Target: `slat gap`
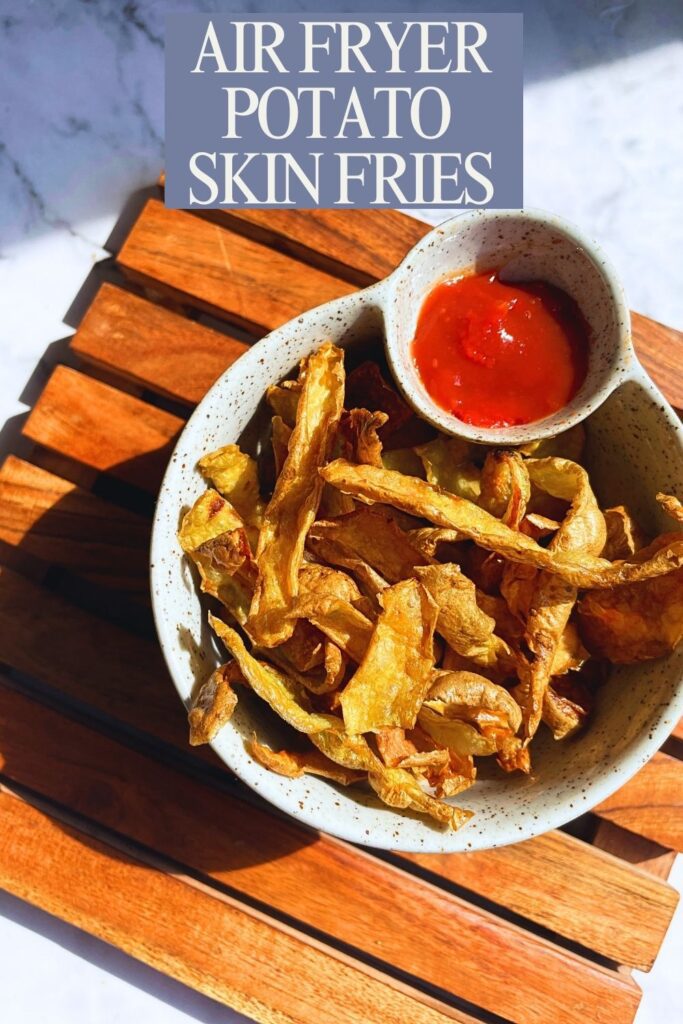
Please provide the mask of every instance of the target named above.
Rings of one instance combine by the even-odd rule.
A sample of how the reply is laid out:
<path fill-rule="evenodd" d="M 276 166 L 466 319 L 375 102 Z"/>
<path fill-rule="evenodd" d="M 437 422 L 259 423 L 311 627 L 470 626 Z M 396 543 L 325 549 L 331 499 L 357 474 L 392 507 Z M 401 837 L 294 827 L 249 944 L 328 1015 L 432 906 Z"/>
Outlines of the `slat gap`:
<path fill-rule="evenodd" d="M 264 914 L 226 892 L 217 891 L 213 886 L 187 872 L 183 865 L 158 854 L 153 850 L 66 808 L 57 802 L 48 800 L 28 787 L 21 786 L 0 776 L 0 790 L 5 796 L 37 811 L 84 845 L 96 844 L 104 855 L 120 854 L 123 862 L 153 869 L 157 874 L 165 876 L 172 884 L 183 885 L 191 889 L 281 933 L 387 986 L 421 1004 L 465 1024 L 487 1021 L 482 1017 L 465 1017 L 454 1011 L 452 1004 L 443 1003 L 413 987 L 365 964 L 360 960 L 348 956 L 330 944 L 319 941 L 297 928 L 290 927 L 268 914 Z M 504 1024 L 510 1024 L 505 1019 L 496 1018 Z M 161 970 L 167 969 L 162 960 Z"/>
<path fill-rule="evenodd" d="M 374 855 L 400 869 L 423 879 L 471 903 L 476 906 L 563 948 L 577 955 L 594 962 L 610 970 L 615 970 L 620 966 L 618 962 L 609 958 L 590 948 L 570 939 L 551 929 L 543 926 L 523 915 L 514 911 L 500 903 L 473 891 L 422 866 L 402 857 L 401 854 L 383 850 L 372 850 Z"/>

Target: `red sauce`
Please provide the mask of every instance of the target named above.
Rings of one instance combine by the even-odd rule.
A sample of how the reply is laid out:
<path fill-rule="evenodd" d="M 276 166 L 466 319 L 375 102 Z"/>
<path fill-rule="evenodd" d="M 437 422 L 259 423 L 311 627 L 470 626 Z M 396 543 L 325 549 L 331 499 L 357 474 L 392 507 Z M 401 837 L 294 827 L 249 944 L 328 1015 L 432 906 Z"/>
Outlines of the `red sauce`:
<path fill-rule="evenodd" d="M 426 390 L 439 406 L 469 424 L 485 427 L 499 427 L 523 424 L 544 418 L 566 405 L 577 392 L 586 375 L 588 355 L 588 328 L 575 302 L 564 291 L 543 282 L 503 283 L 494 271 L 463 276 L 438 284 L 427 297 L 421 309 L 412 346 L 413 359 Z"/>

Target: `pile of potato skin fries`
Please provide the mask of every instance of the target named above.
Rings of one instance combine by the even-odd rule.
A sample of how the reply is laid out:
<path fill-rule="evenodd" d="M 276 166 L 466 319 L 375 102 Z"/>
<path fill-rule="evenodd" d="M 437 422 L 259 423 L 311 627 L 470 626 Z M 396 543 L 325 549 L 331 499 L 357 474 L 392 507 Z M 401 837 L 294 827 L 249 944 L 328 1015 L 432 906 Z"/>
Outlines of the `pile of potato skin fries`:
<path fill-rule="evenodd" d="M 365 781 L 389 807 L 421 813 L 446 827 L 459 828 L 472 813 L 446 800 L 474 785 L 478 757 L 494 757 L 503 772 L 530 772 L 530 743 L 541 726 L 562 741 L 584 727 L 607 666 L 666 655 L 683 635 L 683 535 L 675 529 L 650 541 L 625 506 L 600 510 L 582 461 L 584 428 L 514 450 L 494 450 L 441 435 L 415 416 L 371 361 L 345 375 L 344 351 L 328 342 L 302 362 L 298 378 L 267 389 L 266 399 L 272 411 L 272 487 L 258 477 L 263 465 L 231 444 L 200 458 L 198 466 L 210 487 L 184 516 L 179 535 L 182 548 L 198 568 L 202 590 L 220 603 L 221 617 L 209 613 L 210 624 L 230 656 L 197 690 L 189 714 L 191 744 L 208 743 L 231 718 L 242 687 L 248 687 L 293 729 L 291 750 L 274 751 L 254 738 L 246 743 L 251 756 L 270 770 L 292 778 L 313 772 L 345 786 Z M 676 497 L 657 495 L 663 508 L 678 524 L 683 520 L 683 508 Z"/>

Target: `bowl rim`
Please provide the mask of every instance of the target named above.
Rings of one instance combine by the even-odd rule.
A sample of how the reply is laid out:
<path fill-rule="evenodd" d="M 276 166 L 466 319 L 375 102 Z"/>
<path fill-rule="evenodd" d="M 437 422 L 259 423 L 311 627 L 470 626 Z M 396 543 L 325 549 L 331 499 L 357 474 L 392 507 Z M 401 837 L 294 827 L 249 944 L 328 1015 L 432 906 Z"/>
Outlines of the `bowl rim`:
<path fill-rule="evenodd" d="M 565 824 L 589 810 L 615 792 L 640 770 L 660 747 L 683 712 L 683 676 L 673 697 L 650 731 L 635 737 L 609 771 L 586 786 L 585 794 L 569 793 L 550 810 L 545 810 L 534 820 L 530 814 L 519 821 L 513 818 L 498 826 L 497 838 L 489 842 L 478 833 L 468 833 L 468 824 L 456 832 L 444 832 L 424 823 L 419 838 L 410 839 L 399 830 L 399 841 L 392 841 L 390 828 L 384 829 L 385 835 L 367 835 L 354 818 L 330 815 L 326 820 L 323 812 L 299 806 L 298 795 L 291 790 L 285 793 L 267 778 L 273 774 L 252 761 L 250 770 L 239 768 L 225 755 L 220 732 L 210 745 L 227 767 L 251 789 L 304 825 L 348 841 L 371 847 L 404 852 L 452 852 L 487 849 L 529 839 Z M 163 477 L 154 515 L 150 549 L 150 576 L 153 616 L 161 649 L 171 678 L 183 704 L 186 700 L 185 687 L 181 685 L 177 647 L 177 622 L 167 621 L 160 596 L 167 583 L 162 555 L 167 554 L 160 521 L 171 509 L 177 521 L 181 464 L 185 446 L 231 377 L 258 370 L 259 364 L 283 339 L 307 321 L 340 309 L 353 310 L 365 304 L 379 305 L 378 296 L 384 281 L 365 289 L 333 300 L 291 320 L 255 343 L 215 381 L 189 418 L 179 436 Z M 683 442 L 683 426 L 635 357 L 625 379 L 639 383 L 660 406 L 659 416 L 664 416 Z M 339 795 L 338 790 L 329 785 L 331 807 Z M 391 808 L 382 808 L 383 813 L 396 814 Z"/>

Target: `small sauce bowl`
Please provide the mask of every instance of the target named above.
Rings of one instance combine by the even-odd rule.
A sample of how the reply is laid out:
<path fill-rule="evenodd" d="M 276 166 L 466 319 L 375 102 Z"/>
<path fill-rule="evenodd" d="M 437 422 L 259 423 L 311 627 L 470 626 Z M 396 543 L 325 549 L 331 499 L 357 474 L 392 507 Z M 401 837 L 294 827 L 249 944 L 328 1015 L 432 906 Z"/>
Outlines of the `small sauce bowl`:
<path fill-rule="evenodd" d="M 632 372 L 634 357 L 631 339 L 630 315 L 620 283 L 600 248 L 558 217 L 534 210 L 483 211 L 463 213 L 431 231 L 406 257 L 396 270 L 380 286 L 379 302 L 385 318 L 385 344 L 388 362 L 397 385 L 415 411 L 443 433 L 494 446 L 517 445 L 557 434 L 585 420 Z M 526 424 L 491 428 L 466 423 L 437 404 L 425 388 L 412 357 L 412 344 L 422 304 L 432 289 L 442 281 L 469 272 L 496 271 L 504 282 L 544 281 L 561 289 L 576 302 L 589 328 L 587 374 L 573 400 L 550 416 Z"/>

